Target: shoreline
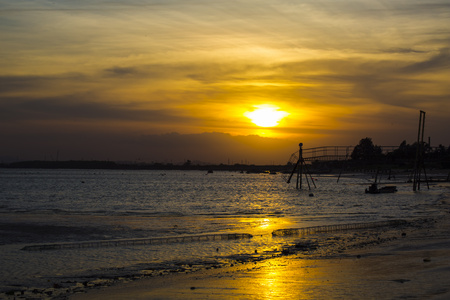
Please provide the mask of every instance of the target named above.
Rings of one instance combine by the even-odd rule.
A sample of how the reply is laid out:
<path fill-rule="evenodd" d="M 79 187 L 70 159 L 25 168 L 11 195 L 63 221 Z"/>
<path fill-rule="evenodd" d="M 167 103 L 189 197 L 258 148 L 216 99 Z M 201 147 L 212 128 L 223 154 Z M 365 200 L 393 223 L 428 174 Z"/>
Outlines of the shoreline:
<path fill-rule="evenodd" d="M 450 296 L 446 279 L 450 274 L 450 200 L 448 192 L 444 192 L 434 206 L 437 208 L 432 216 L 412 219 L 397 223 L 388 220 L 389 226 L 307 234 L 303 236 L 293 235 L 286 239 L 284 245 L 277 249 L 273 248 L 267 251 L 252 248 L 250 253 L 222 257 L 228 261 L 199 261 L 194 263 L 180 260 L 183 265 L 177 263 L 165 268 L 148 266 L 144 269 L 135 269 L 132 273 L 122 272 L 120 266 L 110 265 L 119 272 L 105 273 L 101 272 L 77 277 L 70 276 L 57 283 L 49 283 L 48 287 L 14 286 L 0 293 L 1 299 L 178 299 L 213 299 L 236 298 L 253 299 L 268 298 L 264 292 L 272 291 L 272 298 L 293 298 L 298 299 L 321 298 L 398 298 L 419 295 L 428 298 L 432 295 L 444 294 Z M 427 295 L 423 293 L 417 286 L 427 287 Z M 302 286 L 302 293 L 295 292 Z M 390 290 L 382 290 L 388 285 Z M 288 289 L 291 294 L 284 295 Z M 403 289 L 409 285 L 410 289 Z"/>
<path fill-rule="evenodd" d="M 85 289 L 68 296 L 70 300 L 89 299 L 223 299 L 227 298 L 250 299 L 274 299 L 278 298 L 297 299 L 357 299 L 364 298 L 369 299 L 418 298 L 448 299 L 450 295 L 450 287 L 447 282 L 450 275 L 450 203 L 448 198 L 442 201 L 442 216 L 419 225 L 390 230 L 386 229 L 368 234 L 373 238 L 359 236 L 355 244 L 351 245 L 342 234 L 334 234 L 324 239 L 329 241 L 317 249 L 300 243 L 283 255 L 267 259 L 250 261 L 222 267 L 212 268 L 187 273 L 175 272 L 170 274 L 120 282 L 107 287 Z M 339 247 L 329 246 L 338 244 L 339 239 L 346 241 Z M 310 249 L 298 251 L 300 244 Z M 315 238 L 307 235 L 305 241 L 310 241 Z"/>
<path fill-rule="evenodd" d="M 128 299 L 223 299 L 228 298 L 261 299 L 286 298 L 299 299 L 320 298 L 335 299 L 339 298 L 356 299 L 363 297 L 367 299 L 409 297 L 420 295 L 419 299 L 442 294 L 448 296 L 435 299 L 446 299 L 450 294 L 446 279 L 450 274 L 450 240 L 447 235 L 450 230 L 450 205 L 443 204 L 446 214 L 436 218 L 419 219 L 404 226 L 373 228 L 354 231 L 313 234 L 298 238 L 295 244 L 273 253 L 257 253 L 236 257 L 234 263 L 222 265 L 215 264 L 168 270 L 154 270 L 150 273 L 131 276 L 110 277 L 98 276 L 77 283 L 69 288 L 57 285 L 46 289 L 24 289 L 20 292 L 2 294 L 5 299 Z M 416 289 L 417 285 L 427 287 L 425 295 L 420 289 Z M 429 279 L 422 276 L 429 273 Z"/>

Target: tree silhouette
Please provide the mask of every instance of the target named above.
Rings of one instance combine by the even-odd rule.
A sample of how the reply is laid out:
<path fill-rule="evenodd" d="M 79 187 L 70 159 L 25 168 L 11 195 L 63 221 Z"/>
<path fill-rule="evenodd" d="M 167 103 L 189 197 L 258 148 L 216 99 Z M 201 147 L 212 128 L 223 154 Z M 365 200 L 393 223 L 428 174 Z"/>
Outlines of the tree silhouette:
<path fill-rule="evenodd" d="M 355 146 L 353 151 L 351 155 L 352 160 L 363 161 L 371 161 L 381 157 L 382 156 L 382 152 L 381 147 L 374 145 L 371 138 L 367 137 L 365 138 L 360 140 L 359 145 Z"/>

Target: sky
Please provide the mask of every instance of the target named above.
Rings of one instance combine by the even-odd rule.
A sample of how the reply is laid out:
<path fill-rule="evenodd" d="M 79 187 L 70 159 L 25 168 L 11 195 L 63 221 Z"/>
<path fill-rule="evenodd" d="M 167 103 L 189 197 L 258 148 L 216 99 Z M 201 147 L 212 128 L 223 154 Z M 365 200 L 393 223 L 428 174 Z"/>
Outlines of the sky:
<path fill-rule="evenodd" d="M 416 142 L 420 110 L 426 111 L 425 136 L 433 146 L 450 146 L 450 0 L 417 1 L 413 0 L 327 0 L 244 0 L 88 0 L 0 0 L 0 162 L 19 160 L 98 160 L 175 163 L 186 161 L 216 163 L 284 164 L 302 141 L 304 148 L 334 145 L 356 145 L 363 138 L 370 137 L 376 145 L 396 146 L 405 140 L 410 144 Z M 280 116 L 276 126 L 266 127 L 254 123 L 250 116 L 261 107 L 271 107 L 272 113 Z"/>

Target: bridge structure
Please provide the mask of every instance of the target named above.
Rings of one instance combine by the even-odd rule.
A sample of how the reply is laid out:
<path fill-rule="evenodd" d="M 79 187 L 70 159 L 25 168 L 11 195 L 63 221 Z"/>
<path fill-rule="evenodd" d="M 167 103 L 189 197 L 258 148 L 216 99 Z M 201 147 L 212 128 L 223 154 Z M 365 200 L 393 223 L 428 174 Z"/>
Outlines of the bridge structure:
<path fill-rule="evenodd" d="M 320 146 L 322 147 L 307 148 L 302 150 L 304 160 L 309 162 L 318 161 L 338 161 L 349 160 L 351 159 L 351 155 L 355 147 L 356 146 Z M 399 147 L 397 146 L 376 146 L 381 148 L 382 154 L 386 154 L 393 151 Z M 288 161 L 295 163 L 298 159 L 298 150 L 291 155 L 291 159 Z"/>
<path fill-rule="evenodd" d="M 355 147 L 356 146 L 323 146 L 319 147 L 309 148 L 302 149 L 302 154 L 304 162 L 313 162 L 317 161 L 321 162 L 332 161 L 342 161 L 351 160 L 351 155 Z M 381 149 L 381 153 L 385 155 L 399 149 L 399 146 L 376 146 Z M 297 152 L 292 153 L 288 163 L 295 164 L 299 157 L 299 151 L 295 151 Z M 440 147 L 428 147 L 427 150 L 432 153 L 437 151 Z M 434 160 L 438 159 L 438 157 L 430 156 L 428 160 Z"/>
<path fill-rule="evenodd" d="M 292 167 L 291 172 L 284 172 L 283 179 L 289 184 L 294 174 L 297 173 L 296 186 L 297 189 L 302 189 L 303 175 L 309 189 L 311 189 L 311 183 L 315 188 L 315 184 L 308 169 L 308 163 L 321 162 L 332 162 L 341 161 L 344 166 L 345 161 L 351 161 L 351 155 L 355 147 L 356 146 L 326 146 L 302 149 L 303 144 L 299 143 L 300 149 L 292 154 L 287 165 Z M 398 146 L 376 146 L 381 149 L 381 153 L 385 155 L 398 149 Z M 428 189 L 429 187 L 428 180 L 423 162 L 423 156 L 420 161 L 421 165 L 420 170 L 423 170 Z M 413 174 L 419 178 L 415 178 L 415 184 L 420 190 L 420 174 Z M 440 147 L 428 147 L 429 154 L 434 152 L 432 151 L 437 151 Z M 430 157 L 430 161 L 436 160 L 436 157 Z M 446 181 L 450 180 L 450 172 L 447 177 Z M 381 170 L 377 169 L 377 174 Z M 417 188 L 414 185 L 414 190 Z M 425 150 L 422 149 L 421 152 Z"/>
<path fill-rule="evenodd" d="M 301 190 L 302 186 L 302 177 L 304 176 L 309 188 L 311 189 L 310 182 L 315 185 L 311 178 L 308 178 L 308 175 L 311 176 L 308 170 L 308 163 L 334 161 L 341 161 L 343 162 L 351 160 L 351 155 L 355 147 L 356 146 L 325 146 L 302 149 L 303 144 L 299 143 L 300 149 L 292 154 L 287 165 L 293 166 L 291 173 L 285 173 L 283 179 L 289 184 L 294 174 L 297 173 L 296 187 Z M 376 146 L 381 149 L 381 153 L 384 154 L 390 153 L 399 148 L 397 146 Z M 429 147 L 430 151 L 434 148 Z"/>
<path fill-rule="evenodd" d="M 314 162 L 323 161 L 336 161 L 349 160 L 355 147 L 351 146 L 327 146 L 305 149 L 302 148 L 303 144 L 299 143 L 299 151 L 292 154 L 288 163 L 295 165 L 287 181 L 288 184 L 297 169 L 297 188 L 301 189 L 302 179 L 303 173 L 310 188 L 309 180 L 307 175 L 308 173 L 306 161 Z M 420 110 L 419 126 L 418 131 L 418 136 L 416 150 L 416 157 L 414 163 L 414 181 L 413 190 L 420 189 L 421 173 L 423 170 L 428 189 L 429 189 L 428 181 L 425 169 L 424 162 L 425 150 L 432 154 L 432 149 L 430 146 L 430 138 L 428 144 L 424 143 L 425 113 L 424 111 Z M 393 151 L 398 148 L 394 146 L 376 146 L 380 149 L 382 154 L 386 154 Z M 302 170 L 306 169 L 306 173 Z"/>

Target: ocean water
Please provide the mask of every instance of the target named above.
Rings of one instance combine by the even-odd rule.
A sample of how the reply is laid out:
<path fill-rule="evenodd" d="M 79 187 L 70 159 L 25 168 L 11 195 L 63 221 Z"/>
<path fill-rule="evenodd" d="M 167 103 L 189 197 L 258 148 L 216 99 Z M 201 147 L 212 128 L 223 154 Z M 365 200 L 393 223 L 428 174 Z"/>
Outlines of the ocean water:
<path fill-rule="evenodd" d="M 434 184 L 429 191 L 424 184 L 421 191 L 413 193 L 411 184 L 405 184 L 407 177 L 398 175 L 390 181 L 382 177 L 383 181 L 397 186 L 398 192 L 394 194 L 365 195 L 364 190 L 374 180 L 370 174 L 347 174 L 338 181 L 335 175 L 312 176 L 316 187 L 310 190 L 303 180 L 303 190 L 295 190 L 295 183 L 286 184 L 280 174 L 247 174 L 235 172 L 169 171 L 54 170 L 20 170 L 0 169 L 0 289 L 4 291 L 14 286 L 31 287 L 43 287 L 66 280 L 147 273 L 183 265 L 190 266 L 225 263 L 241 256 L 275 251 L 292 241 L 292 237 L 273 237 L 272 232 L 278 229 L 314 226 L 420 218 L 439 214 L 438 202 L 448 190 L 446 184 Z M 127 240 L 120 246 L 72 247 L 68 249 L 28 251 L 22 249 L 28 246 L 71 244 L 76 245 L 88 241 L 112 241 Z M 228 240 L 200 238 L 236 233 L 253 235 L 254 237 Z M 159 239 L 158 243 L 147 245 L 134 245 L 132 240 Z M 167 242 L 167 237 L 184 237 L 183 241 Z"/>

